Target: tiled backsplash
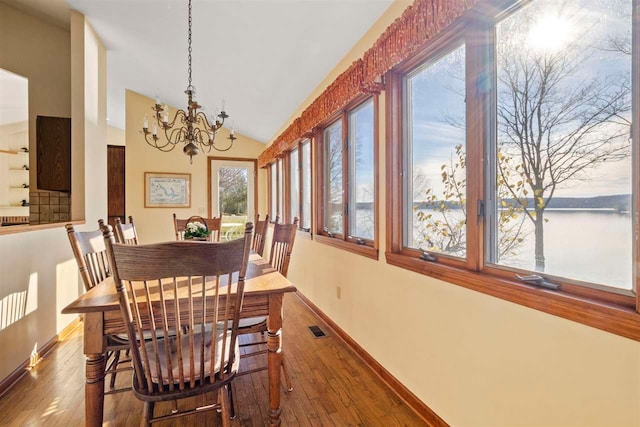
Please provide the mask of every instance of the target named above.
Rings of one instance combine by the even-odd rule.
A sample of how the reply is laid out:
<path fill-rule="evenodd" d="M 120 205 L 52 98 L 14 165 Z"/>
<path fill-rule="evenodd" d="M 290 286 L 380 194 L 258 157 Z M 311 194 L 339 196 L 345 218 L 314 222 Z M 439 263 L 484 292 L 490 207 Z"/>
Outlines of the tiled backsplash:
<path fill-rule="evenodd" d="M 38 190 L 30 192 L 30 224 L 43 224 L 70 221 L 70 193 L 50 191 Z"/>

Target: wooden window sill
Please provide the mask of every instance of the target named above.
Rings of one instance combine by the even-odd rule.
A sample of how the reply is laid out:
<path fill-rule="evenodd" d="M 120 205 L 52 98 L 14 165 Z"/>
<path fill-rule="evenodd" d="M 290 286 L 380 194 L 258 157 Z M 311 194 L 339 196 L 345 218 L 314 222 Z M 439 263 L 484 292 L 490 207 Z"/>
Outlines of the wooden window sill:
<path fill-rule="evenodd" d="M 301 238 L 311 240 L 313 240 L 313 237 L 310 231 L 306 231 L 302 229 L 297 229 L 296 238 Z"/>
<path fill-rule="evenodd" d="M 378 249 L 370 246 L 365 245 L 361 245 L 354 243 L 345 241 L 341 239 L 328 237 L 317 233 L 314 237 L 315 240 L 321 243 L 339 248 L 353 253 L 377 260 L 379 259 L 378 253 Z"/>
<path fill-rule="evenodd" d="M 386 260 L 388 264 L 403 268 L 473 290 L 551 314 L 628 338 L 640 342 L 640 315 L 631 307 L 604 302 L 563 292 L 544 289 L 535 287 L 518 282 L 497 277 L 484 273 L 471 271 L 421 260 L 410 256 L 389 252 L 385 252 Z"/>
<path fill-rule="evenodd" d="M 26 224 L 22 225 L 4 226 L 0 227 L 0 235 L 5 235 L 36 231 L 58 228 L 63 228 L 67 224 L 80 225 L 85 224 L 85 220 L 77 220 L 75 221 L 67 221 L 63 222 L 33 225 Z"/>

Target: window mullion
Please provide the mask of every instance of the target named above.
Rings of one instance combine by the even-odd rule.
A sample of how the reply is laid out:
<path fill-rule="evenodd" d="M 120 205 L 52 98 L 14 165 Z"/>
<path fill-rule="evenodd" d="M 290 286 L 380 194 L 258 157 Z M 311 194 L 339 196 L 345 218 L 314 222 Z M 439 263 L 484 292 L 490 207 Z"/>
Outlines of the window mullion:
<path fill-rule="evenodd" d="M 349 205 L 349 160 L 351 147 L 349 147 L 348 134 L 349 131 L 348 126 L 348 116 L 346 112 L 344 112 L 341 119 L 342 121 L 342 183 L 343 205 L 343 214 L 342 218 L 343 222 L 343 234 L 342 239 L 347 241 L 347 237 L 350 233 L 349 224 L 349 209 L 353 209 Z"/>
<path fill-rule="evenodd" d="M 485 214 L 484 203 L 485 175 L 483 158 L 487 132 L 491 125 L 491 121 L 487 119 L 488 110 L 487 101 L 490 95 L 489 87 L 485 83 L 486 78 L 490 73 L 491 62 L 490 57 L 487 53 L 490 49 L 490 35 L 492 26 L 478 16 L 477 22 L 469 23 L 466 35 L 466 115 L 467 119 L 466 134 L 466 166 L 467 198 L 466 202 L 467 262 L 467 269 L 477 271 L 482 268 L 484 261 L 484 226 Z"/>
<path fill-rule="evenodd" d="M 638 236 L 640 232 L 639 216 L 640 212 L 640 197 L 637 195 L 640 190 L 640 172 L 639 168 L 640 160 L 639 146 L 640 142 L 640 124 L 637 120 L 640 115 L 640 42 L 638 42 L 640 35 L 640 0 L 634 0 L 632 16 L 632 116 L 634 121 L 632 124 L 632 162 L 633 166 L 632 175 L 632 203 L 634 210 L 632 217 L 632 226 L 635 232 L 635 244 L 633 248 L 633 258 L 632 289 L 635 293 L 636 299 L 636 311 L 640 313 L 640 272 L 638 268 L 640 261 L 640 240 Z"/>

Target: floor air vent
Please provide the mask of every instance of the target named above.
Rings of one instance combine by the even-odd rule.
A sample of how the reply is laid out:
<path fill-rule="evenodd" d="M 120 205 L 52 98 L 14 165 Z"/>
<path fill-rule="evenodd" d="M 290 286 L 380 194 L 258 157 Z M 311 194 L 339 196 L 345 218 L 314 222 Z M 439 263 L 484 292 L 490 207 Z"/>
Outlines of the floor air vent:
<path fill-rule="evenodd" d="M 325 337 L 327 336 L 323 330 L 318 326 L 317 325 L 313 325 L 308 327 L 315 337 L 316 338 L 320 338 Z"/>

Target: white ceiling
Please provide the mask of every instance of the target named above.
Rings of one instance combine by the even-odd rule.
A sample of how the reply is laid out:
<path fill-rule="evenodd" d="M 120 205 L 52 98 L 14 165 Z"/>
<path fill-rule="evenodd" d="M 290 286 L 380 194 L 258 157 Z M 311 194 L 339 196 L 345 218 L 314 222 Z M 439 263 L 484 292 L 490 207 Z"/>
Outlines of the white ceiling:
<path fill-rule="evenodd" d="M 268 142 L 295 110 L 389 6 L 392 0 L 193 0 L 193 83 L 197 91 L 197 99 L 209 114 L 225 99 L 227 111 L 233 119 L 236 131 L 262 142 Z M 125 124 L 125 89 L 130 89 L 151 97 L 160 96 L 162 101 L 179 108 L 186 108 L 187 62 L 187 0 L 67 0 L 70 6 L 86 15 L 108 50 L 108 123 L 123 129 Z"/>

